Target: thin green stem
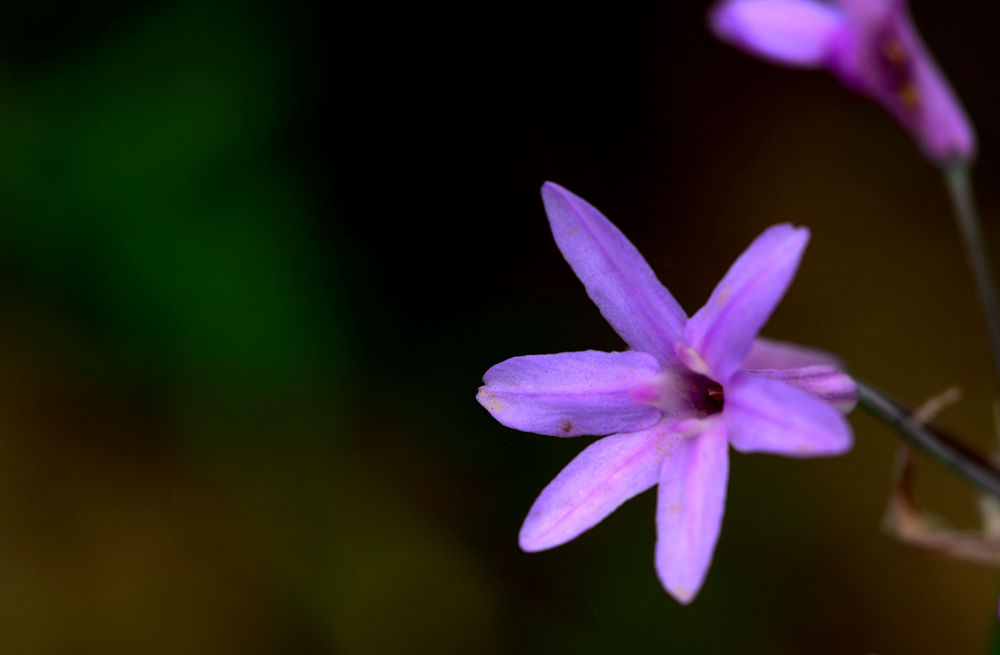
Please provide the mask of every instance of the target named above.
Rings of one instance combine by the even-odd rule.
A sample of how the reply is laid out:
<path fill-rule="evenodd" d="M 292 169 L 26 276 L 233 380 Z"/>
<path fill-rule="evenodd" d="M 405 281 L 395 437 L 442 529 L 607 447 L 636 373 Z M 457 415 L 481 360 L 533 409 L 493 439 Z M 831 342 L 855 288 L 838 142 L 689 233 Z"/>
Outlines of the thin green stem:
<path fill-rule="evenodd" d="M 976 284 L 979 297 L 985 313 L 993 355 L 994 370 L 998 384 L 1000 382 L 1000 304 L 998 304 L 996 288 L 976 209 L 972 188 L 970 170 L 968 164 L 954 164 L 943 168 L 950 196 L 969 262 Z"/>
<path fill-rule="evenodd" d="M 938 428 L 914 422 L 911 417 L 912 412 L 904 405 L 870 384 L 855 378 L 860 393 L 859 406 L 900 434 L 904 439 L 924 452 L 959 476 L 985 492 L 1000 497 L 1000 472 L 981 457 Z"/>

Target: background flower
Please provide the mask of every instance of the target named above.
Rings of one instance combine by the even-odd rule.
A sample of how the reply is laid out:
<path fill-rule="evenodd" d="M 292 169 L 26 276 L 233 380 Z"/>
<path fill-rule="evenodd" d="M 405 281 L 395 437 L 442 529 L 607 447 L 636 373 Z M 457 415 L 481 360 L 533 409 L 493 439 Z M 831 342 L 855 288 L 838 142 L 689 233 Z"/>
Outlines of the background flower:
<path fill-rule="evenodd" d="M 975 134 L 963 108 L 914 27 L 906 0 L 841 0 L 835 3 L 816 0 L 724 0 L 713 7 L 710 23 L 719 37 L 763 58 L 782 64 L 799 67 L 825 67 L 848 86 L 881 104 L 911 133 L 931 160 L 941 163 L 972 159 L 976 149 Z"/>

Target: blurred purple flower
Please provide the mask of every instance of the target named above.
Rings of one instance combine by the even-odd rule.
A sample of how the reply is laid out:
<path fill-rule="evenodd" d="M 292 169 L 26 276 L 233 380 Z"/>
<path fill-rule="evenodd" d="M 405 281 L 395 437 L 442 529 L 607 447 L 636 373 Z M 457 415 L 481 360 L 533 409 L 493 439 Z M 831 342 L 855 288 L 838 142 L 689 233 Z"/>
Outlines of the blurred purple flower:
<path fill-rule="evenodd" d="M 973 129 L 960 103 L 916 31 L 909 12 L 907 0 L 837 0 L 829 3 L 816 0 L 724 0 L 715 6 L 710 15 L 710 23 L 717 36 L 747 51 L 776 63 L 805 68 L 827 68 L 848 87 L 880 103 L 911 133 L 931 160 L 940 163 L 969 160 L 975 155 L 976 141 Z"/>
<path fill-rule="evenodd" d="M 806 229 L 777 224 L 760 235 L 732 266 L 702 309 L 689 319 L 634 246 L 596 208 L 556 184 L 546 182 L 541 193 L 557 245 L 607 321 L 632 349 L 624 352 L 590 351 L 515 357 L 488 369 L 476 399 L 502 424 L 520 430 L 556 436 L 606 435 L 583 450 L 543 491 L 531 509 L 520 532 L 520 546 L 530 552 L 561 545 L 595 525 L 625 501 L 658 483 L 656 567 L 664 587 L 682 604 L 692 601 L 704 581 L 721 527 L 728 472 L 728 444 L 742 452 L 764 452 L 796 457 L 834 455 L 846 452 L 853 444 L 850 429 L 838 410 L 849 411 L 857 400 L 857 388 L 833 357 L 812 349 L 755 338 L 791 282 L 810 234 Z"/>

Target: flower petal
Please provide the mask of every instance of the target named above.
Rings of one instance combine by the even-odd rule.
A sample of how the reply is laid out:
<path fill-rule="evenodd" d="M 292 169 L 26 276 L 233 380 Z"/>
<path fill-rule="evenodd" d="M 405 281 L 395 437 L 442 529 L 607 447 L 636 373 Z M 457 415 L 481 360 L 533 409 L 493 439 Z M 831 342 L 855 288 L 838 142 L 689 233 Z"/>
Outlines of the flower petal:
<path fill-rule="evenodd" d="M 739 372 L 725 388 L 723 416 L 732 446 L 742 452 L 763 452 L 794 457 L 809 457 L 838 455 L 847 452 L 852 447 L 852 434 L 843 416 L 833 407 L 804 391 L 790 386 L 778 380 L 761 378 L 745 372 Z"/>
<path fill-rule="evenodd" d="M 838 5 L 844 10 L 847 16 L 857 24 L 855 29 L 863 29 L 867 26 L 874 25 L 891 18 L 893 14 L 904 11 L 908 3 L 904 0 L 836 0 Z"/>
<path fill-rule="evenodd" d="M 955 161 L 967 161 L 975 156 L 977 149 L 977 138 L 972 124 L 955 92 L 911 25 L 913 44 L 917 59 L 914 74 L 914 82 L 922 106 L 918 121 L 913 128 L 916 137 L 925 154 L 933 161 L 939 163 L 949 163 Z"/>
<path fill-rule="evenodd" d="M 657 508 L 657 537 L 655 563 L 660 580 L 668 592 L 681 603 L 690 603 L 701 588 L 711 562 L 720 531 L 725 502 L 728 473 L 728 447 L 725 428 L 721 421 L 702 421 L 703 431 L 699 435 L 682 439 L 663 463 L 659 481 Z"/>
<path fill-rule="evenodd" d="M 799 67 L 818 67 L 826 63 L 838 34 L 845 24 L 842 12 L 832 5 L 808 0 L 731 0 L 717 4 L 710 16 L 710 25 L 719 38 L 758 56 L 780 64 Z"/>
<path fill-rule="evenodd" d="M 782 224 L 767 228 L 737 259 L 717 286 L 708 301 L 686 324 L 684 336 L 685 345 L 678 349 L 679 356 L 690 369 L 724 383 L 738 369 L 750 350 L 754 338 L 767 320 L 782 297 L 794 276 L 809 238 L 809 229 Z"/>
<path fill-rule="evenodd" d="M 845 372 L 845 366 L 841 360 L 832 354 L 796 344 L 758 337 L 754 341 L 750 352 L 741 365 L 745 372 L 761 377 L 780 380 L 786 384 L 810 393 L 845 413 L 852 411 L 858 399 L 858 390 L 853 378 Z"/>
<path fill-rule="evenodd" d="M 638 384 L 657 379 L 661 368 L 650 354 L 635 352 L 612 352 L 585 351 L 557 354 L 514 357 L 491 367 L 484 375 L 485 384 L 477 393 L 477 400 L 503 425 L 519 430 L 555 436 L 605 435 L 617 432 L 640 430 L 656 423 L 662 414 L 657 408 L 631 400 L 629 392 Z"/>
<path fill-rule="evenodd" d="M 633 350 L 653 354 L 663 364 L 676 364 L 674 348 L 682 333 L 686 315 L 667 289 L 663 287 L 639 252 L 614 225 L 590 204 L 558 185 L 548 182 L 542 187 L 542 197 L 555 239 L 562 253 L 607 321 Z"/>
<path fill-rule="evenodd" d="M 531 552 L 551 548 L 567 542 L 598 523 L 628 499 L 650 488 L 656 483 L 661 463 L 671 444 L 679 439 L 670 431 L 669 424 L 661 424 L 644 431 L 613 435 L 594 442 L 569 463 L 543 491 L 533 505 L 521 529 L 519 540 L 522 549 Z"/>
<path fill-rule="evenodd" d="M 744 369 L 743 372 L 761 378 L 777 380 L 791 387 L 804 391 L 830 405 L 845 414 L 853 410 L 858 400 L 859 394 L 857 386 L 851 377 L 836 367 L 820 365 L 795 368 L 771 369 Z"/>
<path fill-rule="evenodd" d="M 894 116 L 898 123 L 915 138 L 928 158 L 935 163 L 944 164 L 972 159 L 977 147 L 975 131 L 958 98 L 919 35 L 904 0 L 838 0 L 850 27 L 835 49 L 829 62 L 831 71 L 847 86 L 875 100 Z"/>
<path fill-rule="evenodd" d="M 820 350 L 792 343 L 762 337 L 758 337 L 753 341 L 750 351 L 741 366 L 745 369 L 773 369 L 798 368 L 806 366 L 821 365 L 844 368 L 842 361 L 833 354 Z"/>

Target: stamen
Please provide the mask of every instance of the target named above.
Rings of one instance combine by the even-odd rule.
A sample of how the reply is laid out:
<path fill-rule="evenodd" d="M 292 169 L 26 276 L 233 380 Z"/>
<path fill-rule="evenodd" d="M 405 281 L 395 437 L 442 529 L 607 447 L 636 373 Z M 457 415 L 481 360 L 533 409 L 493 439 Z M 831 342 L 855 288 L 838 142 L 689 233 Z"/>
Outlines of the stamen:
<path fill-rule="evenodd" d="M 878 39 L 878 47 L 877 54 L 883 65 L 882 73 L 886 91 L 892 95 L 898 104 L 900 110 L 912 117 L 921 109 L 921 99 L 919 90 L 914 79 L 914 63 L 910 52 L 898 35 L 890 31 Z"/>
<path fill-rule="evenodd" d="M 909 62 L 909 53 L 898 38 L 889 38 L 883 45 L 882 50 L 882 55 L 888 64 L 899 69 L 906 67 Z"/>
<path fill-rule="evenodd" d="M 683 363 L 692 371 L 706 376 L 709 372 L 709 366 L 695 349 L 691 347 L 682 347 L 678 346 L 676 353 Z"/>
<path fill-rule="evenodd" d="M 915 84 L 911 80 L 907 80 L 900 83 L 896 90 L 897 97 L 907 111 L 913 112 L 919 108 L 920 104 L 920 98 Z"/>

